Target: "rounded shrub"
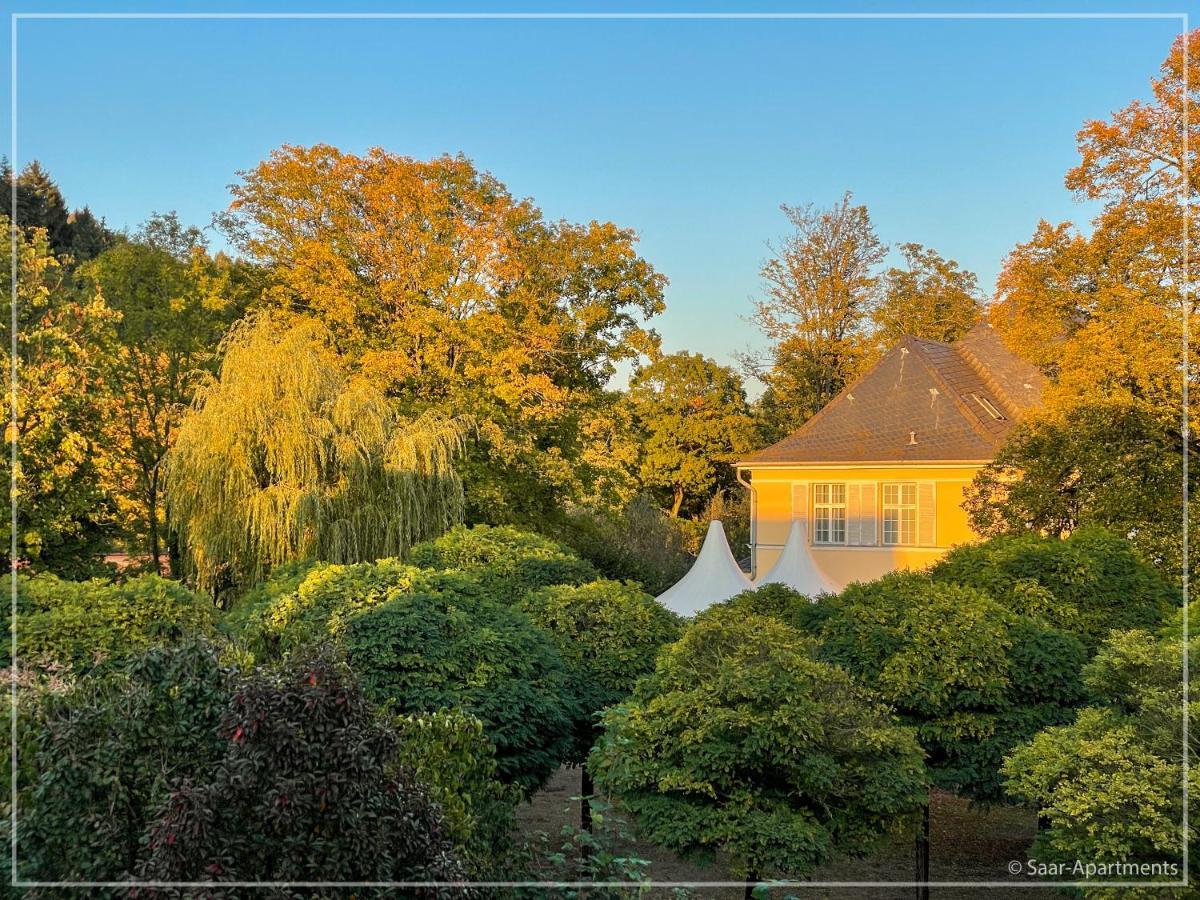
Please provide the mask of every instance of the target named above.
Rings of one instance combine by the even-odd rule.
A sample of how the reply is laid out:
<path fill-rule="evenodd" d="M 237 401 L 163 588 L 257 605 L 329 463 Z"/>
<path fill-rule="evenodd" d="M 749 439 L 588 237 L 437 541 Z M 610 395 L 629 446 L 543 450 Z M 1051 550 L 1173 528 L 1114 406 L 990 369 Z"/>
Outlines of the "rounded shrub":
<path fill-rule="evenodd" d="M 278 659 L 302 647 L 335 638 L 340 634 L 348 617 L 359 611 L 383 602 L 398 594 L 420 592 L 435 595 L 448 591 L 460 595 L 480 591 L 475 581 L 461 574 L 430 571 L 391 558 L 369 563 L 347 564 L 314 563 L 292 570 L 287 568 L 250 592 L 224 619 L 225 627 L 245 656 L 254 661 Z"/>
<path fill-rule="evenodd" d="M 599 730 L 597 715 L 604 708 L 625 699 L 639 678 L 653 671 L 659 649 L 679 636 L 679 619 L 633 582 L 600 581 L 579 586 L 565 585 L 547 587 L 529 594 L 518 607 L 553 637 L 571 673 L 581 717 L 576 723 L 574 745 L 569 759 L 582 764 L 591 749 Z"/>
<path fill-rule="evenodd" d="M 454 707 L 479 718 L 496 749 L 499 777 L 531 794 L 568 756 L 572 741 L 572 727 L 579 715 L 571 678 L 551 638 L 522 613 L 488 599 L 449 592 L 439 595 L 408 593 L 396 588 L 381 604 L 366 607 L 346 619 L 342 638 L 351 665 L 359 675 L 368 698 L 396 713 L 419 713 Z"/>
<path fill-rule="evenodd" d="M 102 881 L 125 879 L 135 872 L 141 851 L 140 842 L 155 808 L 164 799 L 167 784 L 177 779 L 201 776 L 225 751 L 219 723 L 231 697 L 232 674 L 219 664 L 215 650 L 207 644 L 190 642 L 177 648 L 153 648 L 126 660 L 119 667 L 84 678 L 65 694 L 45 696 L 34 710 L 26 708 L 21 727 L 31 735 L 22 745 L 32 748 L 31 780 L 20 784 L 20 860 L 22 877 L 35 880 Z"/>
<path fill-rule="evenodd" d="M 899 572 L 868 583 L 853 584 L 837 597 L 819 631 L 821 657 L 851 672 L 895 708 L 902 720 L 915 726 L 926 753 L 933 783 L 985 802 L 1003 797 L 999 768 L 1006 753 L 1046 725 L 1069 721 L 1085 697 L 1080 673 L 1087 656 L 1081 640 L 1042 621 L 1017 614 L 974 587 L 936 581 L 921 573 Z"/>
<path fill-rule="evenodd" d="M 640 681 L 629 701 L 605 713 L 605 733 L 588 761 L 598 786 L 634 814 L 637 830 L 649 841 L 687 855 L 728 854 L 739 877 L 805 876 L 836 853 L 855 855 L 867 852 L 881 836 L 897 828 L 924 802 L 926 787 L 922 751 L 911 729 L 897 725 L 887 708 L 876 701 L 844 671 L 815 658 L 816 643 L 779 621 L 726 607 L 697 619 L 677 642 L 661 651 L 654 674 Z"/>
<path fill-rule="evenodd" d="M 145 835 L 145 857 L 138 871 L 142 879 L 170 881 L 457 881 L 466 877 L 441 811 L 415 779 L 396 764 L 398 744 L 395 732 L 384 724 L 364 698 L 351 671 L 326 647 L 295 654 L 276 670 L 258 669 L 237 686 L 220 723 L 223 752 L 217 762 L 192 778 L 175 781 L 157 809 Z"/>
<path fill-rule="evenodd" d="M 397 765 L 426 787 L 430 798 L 440 807 L 448 834 L 456 846 L 458 854 L 474 878 L 491 881 L 516 871 L 505 870 L 514 851 L 513 835 L 515 809 L 522 798 L 519 788 L 499 782 L 494 750 L 479 719 L 457 710 L 397 716 L 393 721 L 398 737 Z"/>
<path fill-rule="evenodd" d="M 46 573 L 30 577 L 18 576 L 18 654 L 27 662 L 66 665 L 81 673 L 103 663 L 116 663 L 150 647 L 173 645 L 192 637 L 212 634 L 217 619 L 212 601 L 177 582 L 154 575 L 144 575 L 115 583 L 98 580 L 71 582 Z M 0 641 L 0 659 L 9 664 L 11 641 L 6 618 L 4 641 Z M 5 578 L 3 588 L 11 591 L 11 582 Z"/>
<path fill-rule="evenodd" d="M 954 549 L 930 571 L 935 581 L 962 584 L 984 591 L 1014 611 L 1039 615 L 1056 626 L 1077 634 L 1093 651 L 1113 629 L 1153 628 L 1166 619 L 1181 603 L 1181 593 L 1140 557 L 1131 543 L 1098 527 L 1081 528 L 1064 539 L 1028 534 L 1000 537 Z"/>
<path fill-rule="evenodd" d="M 413 547 L 407 558 L 414 565 L 429 569 L 460 570 L 477 580 L 487 596 L 504 603 L 516 602 L 529 592 L 545 586 L 560 584 L 584 584 L 600 577 L 592 564 L 581 559 L 565 546 L 547 537 L 508 526 L 477 525 L 473 527 L 457 526 L 440 537 Z"/>

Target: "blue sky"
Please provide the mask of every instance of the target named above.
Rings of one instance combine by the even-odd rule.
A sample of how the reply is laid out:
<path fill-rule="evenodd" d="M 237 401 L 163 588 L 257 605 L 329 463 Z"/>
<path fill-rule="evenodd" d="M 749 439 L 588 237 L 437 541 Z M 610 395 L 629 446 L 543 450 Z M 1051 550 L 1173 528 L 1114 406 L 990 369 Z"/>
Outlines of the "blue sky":
<path fill-rule="evenodd" d="M 462 151 L 553 218 L 612 220 L 641 234 L 640 250 L 670 281 L 667 312 L 655 321 L 668 350 L 695 349 L 725 362 L 761 341 L 747 321 L 768 244 L 787 230 L 778 204 L 831 203 L 847 189 L 868 206 L 885 243 L 923 242 L 977 272 L 989 291 L 1006 252 L 1030 235 L 1039 219 L 1086 221 L 1095 211 L 1071 198 L 1061 180 L 1076 158 L 1074 135 L 1080 126 L 1144 95 L 1181 24 L 1178 20 L 767 20 L 465 21 L 23 20 L 18 23 L 18 164 L 40 158 L 73 205 L 88 204 L 113 226 L 133 228 L 153 211 L 177 210 L 186 221 L 203 225 L 228 202 L 227 185 L 279 144 L 327 142 L 353 152 L 375 145 L 418 157 Z M 338 4 L 117 4 L 103 8 L 124 11 L 331 10 Z M 866 5 L 854 10 L 1037 10 L 1037 5 Z M 504 6 L 463 3 L 441 8 L 459 10 L 583 11 L 580 5 L 525 3 Z M 699 2 L 623 8 L 662 11 L 738 9 Z M 7 11 L 85 10 L 84 4 L 5 4 Z M 1067 4 L 1057 11 L 1138 10 L 1138 4 Z M 760 4 L 755 10 L 839 10 L 830 5 Z M 438 9 L 364 2 L 355 11 Z M 1187 11 L 1178 5 L 1142 7 L 1147 12 Z"/>

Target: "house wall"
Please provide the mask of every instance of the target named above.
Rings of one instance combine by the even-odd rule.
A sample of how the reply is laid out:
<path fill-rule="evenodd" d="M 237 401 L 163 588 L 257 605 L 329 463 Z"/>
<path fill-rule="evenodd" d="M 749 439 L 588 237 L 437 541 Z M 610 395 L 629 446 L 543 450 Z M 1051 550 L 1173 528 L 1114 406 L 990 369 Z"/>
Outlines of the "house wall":
<path fill-rule="evenodd" d="M 767 573 L 781 551 L 795 517 L 807 520 L 806 533 L 813 559 L 828 579 L 839 586 L 873 579 L 897 569 L 922 569 L 939 559 L 953 546 L 976 539 L 962 506 L 963 492 L 981 466 L 911 466 L 845 467 L 747 468 L 752 489 L 752 555 L 753 577 L 758 578 Z M 896 546 L 882 544 L 882 487 L 883 483 L 915 483 L 918 500 L 916 539 L 912 545 Z M 846 544 L 824 545 L 815 542 L 812 485 L 823 483 L 846 484 Z"/>

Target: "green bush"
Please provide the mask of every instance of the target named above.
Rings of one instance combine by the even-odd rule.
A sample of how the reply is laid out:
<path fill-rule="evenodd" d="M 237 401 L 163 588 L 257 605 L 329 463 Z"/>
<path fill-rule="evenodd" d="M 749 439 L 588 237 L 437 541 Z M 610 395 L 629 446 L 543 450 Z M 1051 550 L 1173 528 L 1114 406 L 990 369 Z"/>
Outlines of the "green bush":
<path fill-rule="evenodd" d="M 146 852 L 137 873 L 148 881 L 455 881 L 467 877 L 440 811 L 418 782 L 396 765 L 398 740 L 365 700 L 351 672 L 325 647 L 293 655 L 278 671 L 258 670 L 239 684 L 220 723 L 223 753 L 213 765 L 189 779 L 177 780 L 158 807 L 145 836 Z M 313 890 L 318 896 L 342 896 L 340 889 Z"/>
<path fill-rule="evenodd" d="M 684 530 L 681 520 L 669 518 L 649 497 L 640 494 L 620 509 L 600 508 L 575 508 L 568 511 L 565 521 L 558 530 L 564 542 L 583 558 L 592 563 L 604 577 L 615 580 L 632 580 L 640 583 L 651 594 L 657 596 L 665 591 L 685 575 L 693 560 L 684 546 Z"/>
<path fill-rule="evenodd" d="M 247 594 L 226 616 L 223 625 L 248 661 L 276 660 L 300 648 L 339 636 L 348 618 L 358 611 L 386 601 L 397 594 L 419 592 L 437 595 L 446 591 L 458 594 L 479 593 L 480 587 L 468 577 L 455 573 L 442 573 L 419 568 L 394 559 L 386 559 L 371 563 L 344 564 L 310 563 L 294 568 L 286 567 Z"/>
<path fill-rule="evenodd" d="M 769 583 L 755 589 L 746 590 L 700 614 L 705 615 L 714 609 L 733 608 L 745 613 L 769 617 L 807 633 L 813 633 L 831 610 L 830 602 L 816 603 L 793 589 L 779 583 Z"/>
<path fill-rule="evenodd" d="M 1076 633 L 1093 651 L 1113 629 L 1154 628 L 1181 604 L 1180 592 L 1139 556 L 1131 543 L 1097 527 L 1081 528 L 1065 539 L 1043 537 L 1035 534 L 997 537 L 981 543 L 957 547 L 931 569 L 935 580 L 979 588 L 1013 611 L 1041 616 L 1057 627 Z"/>
<path fill-rule="evenodd" d="M 729 854 L 737 876 L 805 876 L 836 853 L 855 855 L 867 852 L 881 836 L 898 828 L 924 801 L 926 789 L 922 751 L 911 729 L 903 727 L 843 670 L 815 659 L 816 642 L 780 622 L 727 607 L 700 618 L 659 655 L 655 673 L 639 683 L 627 705 L 611 708 L 605 715 L 606 730 L 588 762 L 598 786 L 632 812 L 639 832 L 651 842 L 688 855 Z"/>
<path fill-rule="evenodd" d="M 21 770 L 37 773 L 29 783 L 20 784 L 20 860 L 22 878 L 34 880 L 118 880 L 134 874 L 141 849 L 139 844 L 156 804 L 165 796 L 168 783 L 180 778 L 197 777 L 224 752 L 225 741 L 218 731 L 231 694 L 231 674 L 219 665 L 215 651 L 206 644 L 192 643 L 173 649 L 154 648 L 125 661 L 118 669 L 86 678 L 65 694 L 48 696 L 22 720 L 22 731 L 29 734 L 34 759 Z"/>
<path fill-rule="evenodd" d="M 1034 619 L 1016 614 L 976 588 L 933 580 L 922 573 L 893 573 L 873 582 L 853 584 L 837 597 L 817 602 L 830 610 L 818 629 L 822 658 L 853 673 L 896 709 L 902 720 L 915 726 L 926 753 L 933 783 L 982 801 L 999 800 L 1003 794 L 999 769 L 1005 754 L 1043 727 L 1069 721 L 1085 696 L 1079 673 L 1087 657 L 1079 638 Z"/>
<path fill-rule="evenodd" d="M 1181 880 L 1187 873 L 1193 883 L 1200 874 L 1200 855 L 1194 827 L 1189 838 L 1190 873 L 1182 871 L 1181 832 L 1183 817 L 1182 713 L 1184 698 L 1181 633 L 1173 626 L 1156 634 L 1143 630 L 1113 632 L 1083 673 L 1094 700 L 1071 724 L 1048 728 L 1012 752 L 1003 766 L 1010 795 L 1035 807 L 1046 825 L 1038 834 L 1029 856 L 1072 866 L 1077 859 L 1095 863 L 1175 863 L 1175 873 L 1151 873 L 1133 878 L 1114 875 L 1106 880 L 1127 881 Z M 1189 754 L 1200 754 L 1200 707 L 1193 688 L 1189 695 Z M 1200 817 L 1200 774 L 1193 765 L 1188 772 L 1191 821 Z M 1124 896 L 1174 896 L 1167 888 L 1124 891 Z M 1089 896 L 1113 896 L 1113 889 L 1097 887 L 1084 892 Z M 1192 667 L 1197 664 L 1198 643 L 1193 639 L 1188 648 Z M 1200 604 L 1195 604 L 1191 615 L 1200 615 Z"/>
<path fill-rule="evenodd" d="M 46 573 L 30 577 L 18 577 L 18 651 L 24 662 L 66 664 L 79 673 L 107 661 L 117 662 L 149 647 L 175 644 L 191 636 L 212 634 L 217 619 L 212 601 L 174 581 L 148 574 L 117 583 L 101 581 L 70 582 Z M 0 642 L 0 658 L 6 666 L 10 661 L 11 641 L 6 624 L 4 640 Z M 11 591 L 10 575 L 3 580 L 3 590 Z"/>
<path fill-rule="evenodd" d="M 432 712 L 444 708 L 456 708 L 479 718 L 497 751 L 497 766 L 501 778 L 531 794 L 569 756 L 573 725 L 579 715 L 570 677 L 551 637 L 535 626 L 525 614 L 485 598 L 456 594 L 410 594 L 395 588 L 382 603 L 364 608 L 346 619 L 343 638 L 350 663 L 359 675 L 368 697 L 396 713 Z"/>
<path fill-rule="evenodd" d="M 505 603 L 514 603 L 532 590 L 556 584 L 582 584 L 595 580 L 599 575 L 592 565 L 576 556 L 565 546 L 549 538 L 509 526 L 476 525 L 470 528 L 458 526 L 438 538 L 413 547 L 408 556 L 410 563 L 424 568 L 444 570 L 460 570 L 478 582 L 489 598 Z"/>
<path fill-rule="evenodd" d="M 458 711 L 443 711 L 395 717 L 394 723 L 399 741 L 396 759 L 399 766 L 427 788 L 430 799 L 440 806 L 448 833 L 473 878 L 492 881 L 517 872 L 503 868 L 514 853 L 513 831 L 515 809 L 522 797 L 518 787 L 499 782 L 494 750 L 479 719 Z"/>
<path fill-rule="evenodd" d="M 582 764 L 593 745 L 599 730 L 597 715 L 601 710 L 626 698 L 639 678 L 651 672 L 660 648 L 678 637 L 680 620 L 632 582 L 597 581 L 581 586 L 562 585 L 545 588 L 528 595 L 519 606 L 537 625 L 552 634 L 572 677 L 581 717 L 575 724 L 575 742 L 569 761 Z"/>

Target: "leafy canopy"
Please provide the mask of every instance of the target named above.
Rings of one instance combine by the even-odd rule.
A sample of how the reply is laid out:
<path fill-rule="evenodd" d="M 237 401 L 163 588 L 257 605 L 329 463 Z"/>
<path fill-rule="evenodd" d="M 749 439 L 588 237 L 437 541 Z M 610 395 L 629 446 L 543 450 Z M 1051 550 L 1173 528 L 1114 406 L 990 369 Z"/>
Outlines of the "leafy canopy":
<path fill-rule="evenodd" d="M 820 657 L 851 672 L 895 708 L 901 720 L 914 726 L 926 754 L 931 779 L 935 785 L 986 802 L 996 801 L 1003 795 L 999 770 L 1004 754 L 1046 725 L 1067 722 L 1084 699 L 1079 674 L 1086 652 L 1078 639 L 1031 616 L 1015 613 L 976 588 L 933 580 L 927 575 L 902 571 L 869 583 L 853 584 L 837 597 L 821 597 L 815 605 L 830 607 L 814 626 L 820 641 Z"/>
<path fill-rule="evenodd" d="M 575 742 L 569 761 L 582 764 L 593 746 L 599 730 L 597 716 L 603 709 L 627 698 L 639 678 L 652 672 L 659 649 L 679 636 L 679 620 L 634 583 L 599 580 L 580 586 L 563 585 L 544 588 L 527 596 L 518 606 L 535 624 L 551 634 L 570 673 L 581 716 L 575 724 Z"/>
<path fill-rule="evenodd" d="M 326 649 L 293 656 L 279 671 L 258 670 L 238 684 L 219 723 L 223 751 L 215 764 L 190 779 L 175 781 L 160 802 L 144 837 L 147 850 L 137 873 L 146 880 L 413 881 L 464 879 L 465 872 L 442 814 L 419 783 L 397 763 L 397 735 L 377 718 L 348 669 Z"/>
<path fill-rule="evenodd" d="M 1095 701 L 1070 724 L 1044 730 L 1012 753 L 1003 766 L 1009 792 L 1016 798 L 1035 806 L 1048 825 L 1039 832 L 1030 855 L 1068 864 L 1079 858 L 1099 863 L 1150 862 L 1174 863 L 1178 868 L 1173 876 L 1140 877 L 1135 880 L 1180 880 L 1184 875 L 1182 868 L 1183 691 L 1182 664 L 1183 640 L 1178 616 L 1174 626 L 1160 631 L 1132 630 L 1114 632 L 1085 670 L 1084 678 Z M 1197 736 L 1196 696 L 1190 692 L 1189 752 L 1194 756 L 1200 748 Z M 1200 813 L 1196 800 L 1200 782 L 1193 767 L 1188 774 L 1191 817 Z M 1191 850 L 1190 879 L 1197 876 L 1195 829 L 1188 838 Z M 1127 892 L 1134 896 L 1170 896 L 1166 889 Z M 1196 664 L 1196 641 L 1186 646 L 1192 665 Z M 1089 889 L 1087 896 L 1111 895 L 1111 889 Z"/>
<path fill-rule="evenodd" d="M 433 595 L 392 590 L 384 603 L 366 608 L 346 620 L 343 641 L 350 664 L 361 677 L 364 691 L 371 700 L 396 713 L 434 712 L 443 708 L 456 708 L 479 718 L 496 749 L 497 770 L 503 781 L 519 785 L 527 795 L 542 785 L 570 753 L 573 721 L 580 715 L 568 672 L 551 637 L 535 626 L 524 614 L 483 597 L 452 593 Z"/>
<path fill-rule="evenodd" d="M 192 637 L 211 636 L 217 622 L 211 599 L 191 591 L 179 583 L 153 575 L 144 575 L 114 584 L 98 579 L 83 582 L 66 581 L 52 575 L 17 576 L 18 653 L 23 665 L 63 667 L 80 674 L 100 665 L 119 663 L 151 647 L 171 646 Z M 0 659 L 9 664 L 10 648 L 9 625 L 6 620 L 0 645 Z M 0 590 L 11 591 L 11 575 L 0 580 Z"/>
<path fill-rule="evenodd" d="M 64 693 L 49 693 L 24 707 L 22 753 L 29 753 L 19 780 L 21 877 L 33 880 L 109 881 L 133 876 L 144 851 L 140 842 L 156 808 L 176 779 L 201 776 L 222 755 L 224 743 L 218 729 L 232 689 L 232 673 L 221 667 L 212 646 L 188 642 L 176 648 L 153 648 L 127 659 L 107 673 L 86 678 Z"/>
<path fill-rule="evenodd" d="M 921 805 L 927 788 L 921 750 L 911 730 L 902 727 L 844 671 L 815 659 L 815 643 L 780 622 L 726 608 L 701 617 L 660 654 L 654 675 L 640 682 L 629 702 L 605 713 L 606 732 L 588 762 L 598 786 L 630 810 L 643 837 L 677 852 L 707 856 L 718 850 L 730 855 L 736 875 L 806 875 L 835 853 L 861 854 Z"/>
<path fill-rule="evenodd" d="M 1031 534 L 1004 536 L 956 548 L 931 569 L 934 580 L 976 587 L 1014 612 L 1038 616 L 1058 628 L 1074 633 L 1093 651 L 1112 629 L 1153 627 L 1168 618 L 1181 602 L 1180 592 L 1153 567 L 1141 559 L 1132 543 L 1099 528 L 1083 528 L 1062 539 Z"/>
<path fill-rule="evenodd" d="M 1041 367 L 1049 378 L 1042 405 L 1009 447 L 977 477 L 971 518 L 984 534 L 1040 529 L 1055 534 L 1086 524 L 1101 524 L 1135 541 L 1145 557 L 1174 578 L 1182 577 L 1183 459 L 1189 457 L 1194 472 L 1198 446 L 1194 433 L 1185 440 L 1179 428 L 1186 380 L 1196 379 L 1196 306 L 1188 288 L 1197 278 L 1195 255 L 1188 255 L 1185 237 L 1196 224 L 1197 188 L 1189 174 L 1200 138 L 1200 124 L 1180 113 L 1200 98 L 1200 62 L 1187 55 L 1182 35 L 1167 55 L 1149 101 L 1135 101 L 1103 121 L 1088 121 L 1078 134 L 1079 164 L 1067 173 L 1067 187 L 1104 205 L 1086 236 L 1069 223 L 1040 223 L 1031 240 L 1017 246 L 1005 261 L 990 318 L 1012 348 Z M 1185 366 L 1183 334 L 1190 333 L 1189 367 Z M 1198 507 L 1193 499 L 1185 515 L 1195 520 Z M 1189 413 L 1194 420 L 1199 410 L 1194 392 Z"/>
<path fill-rule="evenodd" d="M 753 445 L 753 424 L 740 377 L 732 369 L 685 351 L 663 357 L 634 372 L 627 396 L 637 426 L 644 435 L 639 475 L 645 487 L 664 497 L 673 517 L 679 514 L 688 500 L 687 512 L 694 513 L 722 487 L 732 487 L 734 476 L 730 464 Z"/>
<path fill-rule="evenodd" d="M 510 526 L 477 525 L 469 528 L 459 525 L 441 536 L 413 547 L 407 557 L 412 564 L 426 568 L 459 570 L 478 583 L 489 598 L 506 603 L 515 603 L 528 593 L 548 585 L 565 584 L 584 584 L 599 577 L 593 566 L 573 553 L 568 547 L 544 536 Z"/>
<path fill-rule="evenodd" d="M 236 246 L 275 273 L 268 297 L 281 308 L 300 311 L 322 323 L 354 367 L 403 402 L 411 415 L 432 409 L 447 417 L 471 415 L 481 427 L 462 464 L 473 521 L 535 521 L 552 511 L 563 496 L 583 496 L 607 468 L 587 452 L 589 423 L 606 415 L 603 389 L 619 361 L 634 359 L 657 348 L 657 337 L 643 322 L 662 310 L 665 279 L 635 252 L 636 234 L 611 223 L 547 221 L 531 201 L 514 198 L 502 183 L 461 156 L 420 161 L 375 148 L 359 156 L 320 144 L 312 147 L 284 146 L 242 176 L 226 224 Z"/>

